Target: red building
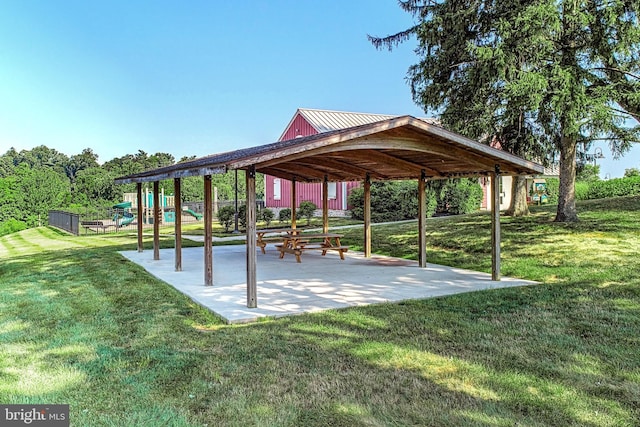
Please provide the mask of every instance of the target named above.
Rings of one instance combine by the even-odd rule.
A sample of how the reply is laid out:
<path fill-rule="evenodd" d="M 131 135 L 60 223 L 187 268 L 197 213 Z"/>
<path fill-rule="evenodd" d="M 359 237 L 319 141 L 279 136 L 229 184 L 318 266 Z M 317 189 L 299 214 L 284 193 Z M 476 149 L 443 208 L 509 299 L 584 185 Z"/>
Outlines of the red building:
<path fill-rule="evenodd" d="M 281 141 L 332 131 L 389 119 L 397 116 L 390 115 L 309 109 L 300 108 L 296 112 L 279 139 Z M 283 208 L 291 207 L 291 181 L 265 175 L 265 207 L 277 210 Z M 360 186 L 359 181 L 329 183 L 329 208 L 334 215 L 348 210 L 347 199 L 352 189 Z M 296 206 L 306 200 L 313 202 L 317 207 L 322 207 L 322 183 L 307 183 L 297 182 L 296 187 Z M 511 200 L 511 177 L 502 177 L 500 205 L 501 209 L 507 209 Z M 486 210 L 490 209 L 490 178 L 481 178 L 480 183 L 483 189 L 484 196 L 481 205 L 481 209 Z M 436 119 L 422 118 L 432 124 L 438 124 Z M 558 174 L 551 171 L 544 175 L 554 176 Z M 496 148 L 502 147 L 491 144 Z"/>
<path fill-rule="evenodd" d="M 362 125 L 392 118 L 397 116 L 390 115 L 333 111 L 328 110 L 306 109 L 300 108 L 296 112 L 279 139 L 281 141 Z M 265 207 L 270 208 L 280 208 L 291 207 L 291 181 L 265 175 Z M 329 183 L 328 207 L 331 211 L 347 211 L 347 198 L 351 190 L 359 186 L 359 180 L 349 182 L 337 182 Z M 311 201 L 318 207 L 322 206 L 322 183 L 303 183 L 297 182 L 296 187 L 296 207 L 303 201 Z"/>

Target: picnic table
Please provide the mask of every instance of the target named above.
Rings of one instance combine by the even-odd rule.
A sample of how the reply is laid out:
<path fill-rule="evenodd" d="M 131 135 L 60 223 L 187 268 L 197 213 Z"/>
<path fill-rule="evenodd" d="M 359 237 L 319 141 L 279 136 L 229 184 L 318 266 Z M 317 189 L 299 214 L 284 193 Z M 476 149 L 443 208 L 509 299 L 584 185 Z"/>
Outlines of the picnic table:
<path fill-rule="evenodd" d="M 266 253 L 265 248 L 268 243 L 272 242 L 281 243 L 283 240 L 283 235 L 295 235 L 303 230 L 292 228 L 273 228 L 271 229 L 260 229 L 256 230 L 256 234 L 257 238 L 256 243 L 261 250 L 264 255 Z M 273 235 L 275 236 L 266 236 L 267 234 Z"/>
<path fill-rule="evenodd" d="M 290 253 L 294 254 L 298 263 L 301 263 L 301 255 L 304 251 L 311 250 L 321 250 L 323 257 L 328 251 L 333 250 L 338 252 L 342 260 L 344 260 L 344 252 L 348 251 L 348 246 L 342 246 L 340 242 L 341 234 L 329 233 L 315 233 L 297 234 L 288 234 L 282 237 L 283 240 L 281 244 L 277 244 L 276 247 L 280 252 L 280 259 L 284 258 L 285 253 Z"/>

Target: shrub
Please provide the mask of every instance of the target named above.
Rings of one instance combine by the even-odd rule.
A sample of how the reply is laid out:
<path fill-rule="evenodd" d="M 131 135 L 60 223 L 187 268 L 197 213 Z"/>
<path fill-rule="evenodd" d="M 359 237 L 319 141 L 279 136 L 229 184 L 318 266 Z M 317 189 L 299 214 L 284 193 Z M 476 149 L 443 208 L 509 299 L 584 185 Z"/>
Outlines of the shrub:
<path fill-rule="evenodd" d="M 588 194 L 589 190 L 591 184 L 588 182 L 576 182 L 575 185 L 575 189 L 576 199 L 579 200 L 585 200 L 588 198 Z"/>
<path fill-rule="evenodd" d="M 302 201 L 297 211 L 297 215 L 301 218 L 307 218 L 307 225 L 310 225 L 311 219 L 317 208 L 317 207 L 313 202 L 309 201 Z"/>
<path fill-rule="evenodd" d="M 396 221 L 417 218 L 418 210 L 417 181 L 388 181 L 386 182 L 374 182 L 371 186 L 371 216 L 372 222 L 379 222 Z M 355 219 L 364 219 L 364 188 L 354 188 L 349 195 L 349 204 L 351 208 L 351 216 Z M 431 190 L 427 189 L 427 216 L 432 216 L 435 211 L 436 202 L 435 193 Z"/>
<path fill-rule="evenodd" d="M 246 229 L 246 206 L 247 205 L 243 204 L 238 207 L 238 221 L 240 225 L 241 228 Z"/>
<path fill-rule="evenodd" d="M 633 177 L 610 179 L 612 180 L 594 182 L 590 186 L 587 195 L 588 199 L 598 199 L 610 197 L 640 195 L 640 176 L 631 176 Z"/>
<path fill-rule="evenodd" d="M 235 218 L 235 207 L 230 205 L 219 208 L 217 216 L 220 223 L 224 227 L 226 232 L 229 232 L 231 226 L 234 222 Z"/>
<path fill-rule="evenodd" d="M 482 189 L 477 181 L 469 179 L 452 179 L 445 184 L 441 191 L 441 202 L 446 208 L 447 213 L 456 215 L 469 213 L 477 211 L 480 207 L 483 195 Z"/>
<path fill-rule="evenodd" d="M 558 204 L 559 188 L 559 178 L 546 178 L 546 186 L 548 201 L 549 204 Z"/>
<path fill-rule="evenodd" d="M 0 222 L 0 236 L 9 234 L 27 229 L 27 224 L 21 221 L 14 219 L 9 219 L 3 222 Z"/>
<path fill-rule="evenodd" d="M 285 222 L 291 220 L 291 209 L 289 208 L 284 208 L 279 211 L 278 219 L 280 223 Z"/>
<path fill-rule="evenodd" d="M 261 211 L 260 215 L 260 219 L 267 225 L 265 226 L 269 226 L 275 216 L 274 211 L 268 208 L 266 208 Z"/>

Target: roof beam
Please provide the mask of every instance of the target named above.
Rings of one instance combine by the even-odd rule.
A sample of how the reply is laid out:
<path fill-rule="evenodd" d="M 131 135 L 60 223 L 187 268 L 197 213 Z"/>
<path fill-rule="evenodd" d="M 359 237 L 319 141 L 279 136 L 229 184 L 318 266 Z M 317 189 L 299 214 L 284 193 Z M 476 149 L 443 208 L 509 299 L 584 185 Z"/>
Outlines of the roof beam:
<path fill-rule="evenodd" d="M 390 142 L 389 138 L 364 138 L 354 142 L 359 149 L 378 149 L 400 150 L 413 151 L 434 154 L 454 160 L 467 162 L 477 167 L 487 168 L 492 170 L 497 160 L 489 158 L 486 158 L 451 144 L 444 146 L 438 139 L 436 144 L 426 144 L 411 138 L 405 138 L 395 137 Z"/>
<path fill-rule="evenodd" d="M 374 170 L 371 170 L 354 165 L 346 161 L 341 160 L 335 158 L 323 157 L 321 161 L 322 165 L 324 165 L 335 170 L 344 171 L 364 179 L 364 178 L 368 172 L 372 177 L 376 177 L 378 179 L 385 179 L 389 177 L 380 173 Z"/>
<path fill-rule="evenodd" d="M 295 179 L 299 181 L 299 177 L 290 173 L 289 172 L 273 168 L 261 168 L 260 170 L 256 169 L 256 171 L 260 173 L 272 175 L 272 176 L 284 179 L 291 181 Z"/>
<path fill-rule="evenodd" d="M 286 163 L 272 166 L 275 169 L 285 170 L 292 174 L 301 178 L 311 177 L 315 179 L 323 179 L 326 174 L 326 172 L 313 167 L 309 167 L 301 162 L 296 162 L 292 164 Z"/>
<path fill-rule="evenodd" d="M 296 163 L 316 170 L 324 175 L 328 176 L 330 180 L 334 180 L 338 181 L 348 179 L 352 176 L 355 175 L 359 177 L 359 174 L 355 174 L 345 168 L 339 168 L 333 167 L 328 163 L 332 163 L 325 158 L 319 159 L 314 157 L 312 158 L 299 159 Z"/>
<path fill-rule="evenodd" d="M 435 176 L 440 176 L 443 174 L 434 169 L 428 168 L 422 165 L 412 162 L 375 150 L 364 150 L 367 158 L 383 164 L 387 164 L 400 169 L 407 169 L 420 174 L 422 170 L 424 170 Z"/>

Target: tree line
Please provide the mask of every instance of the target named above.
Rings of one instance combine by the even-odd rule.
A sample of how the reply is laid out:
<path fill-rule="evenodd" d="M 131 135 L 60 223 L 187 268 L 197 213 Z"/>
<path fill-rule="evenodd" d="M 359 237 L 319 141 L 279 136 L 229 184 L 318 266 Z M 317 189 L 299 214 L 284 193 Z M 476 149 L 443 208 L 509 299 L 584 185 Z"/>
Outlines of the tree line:
<path fill-rule="evenodd" d="M 54 149 L 42 145 L 29 150 L 16 151 L 13 147 L 0 156 L 0 234 L 45 224 L 48 216 L 48 211 L 56 209 L 80 213 L 84 213 L 89 209 L 105 208 L 122 201 L 123 193 L 136 191 L 136 184 L 115 184 L 113 179 L 150 169 L 176 164 L 174 156 L 168 153 L 149 154 L 141 150 L 136 153 L 114 158 L 102 164 L 98 163 L 98 155 L 90 148 L 86 148 L 80 153 L 69 156 Z M 235 196 L 235 172 L 212 175 L 212 183 L 217 189 L 219 200 L 233 200 Z M 182 179 L 181 196 L 183 202 L 204 200 L 204 195 L 202 177 L 189 177 Z M 238 171 L 238 185 L 239 197 L 243 198 L 245 187 L 244 171 Z M 173 194 L 173 180 L 168 180 L 160 183 L 166 194 Z M 256 186 L 259 198 L 263 195 L 262 174 Z M 195 157 L 182 157 L 179 162 L 193 159 Z"/>

